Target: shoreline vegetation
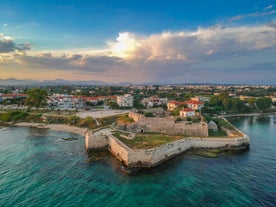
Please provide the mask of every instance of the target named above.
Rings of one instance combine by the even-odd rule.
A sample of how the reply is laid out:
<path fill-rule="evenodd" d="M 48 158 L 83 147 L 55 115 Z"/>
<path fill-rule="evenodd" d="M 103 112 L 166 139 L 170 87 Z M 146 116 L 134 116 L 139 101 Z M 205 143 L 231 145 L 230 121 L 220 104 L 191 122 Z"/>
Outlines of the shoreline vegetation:
<path fill-rule="evenodd" d="M 39 114 L 41 113 L 34 114 L 26 112 L 14 111 L 7 112 L 0 112 L 0 125 L 11 126 L 34 127 L 47 129 L 57 131 L 61 131 L 78 134 L 84 136 L 87 129 L 95 129 L 107 126 L 112 124 L 118 120 L 121 122 L 127 121 L 131 123 L 128 119 L 130 119 L 125 115 L 120 115 L 101 118 L 97 120 L 91 117 L 81 118 L 74 115 L 72 116 L 64 116 L 60 115 L 58 116 Z M 249 113 L 235 114 L 223 115 L 217 117 L 222 118 L 244 116 L 253 116 L 272 115 L 276 115 L 276 112 L 271 112 L 267 113 Z M 50 123 L 45 122 L 46 118 L 44 117 L 48 117 L 50 119 Z M 99 123 L 99 125 L 96 124 Z"/>

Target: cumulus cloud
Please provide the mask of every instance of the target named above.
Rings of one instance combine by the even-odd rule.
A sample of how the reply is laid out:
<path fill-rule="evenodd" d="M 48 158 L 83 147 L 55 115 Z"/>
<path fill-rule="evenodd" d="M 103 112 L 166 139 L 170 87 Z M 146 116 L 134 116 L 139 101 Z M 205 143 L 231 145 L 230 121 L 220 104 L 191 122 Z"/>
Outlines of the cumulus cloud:
<path fill-rule="evenodd" d="M 30 43 L 27 42 L 22 44 L 16 44 L 11 37 L 5 36 L 2 34 L 0 34 L 0 53 L 6 53 L 13 52 L 17 50 L 22 51 L 29 50 L 30 48 Z"/>
<path fill-rule="evenodd" d="M 168 82 L 172 81 L 181 82 L 207 82 L 216 77 L 222 78 L 223 74 L 228 78 L 235 78 L 246 73 L 250 73 L 250 69 L 254 70 L 254 73 L 271 74 L 271 70 L 262 71 L 261 65 L 270 65 L 275 60 L 276 42 L 276 33 L 275 22 L 266 25 L 242 26 L 232 26 L 216 25 L 206 28 L 200 27 L 195 30 L 189 30 L 174 32 L 167 31 L 155 34 L 143 35 L 130 32 L 120 32 L 115 40 L 107 42 L 106 47 L 101 50 L 95 50 L 91 49 L 84 52 L 75 52 L 78 50 L 49 52 L 27 52 L 30 48 L 30 44 L 26 43 L 22 44 L 15 44 L 12 38 L 1 36 L 0 43 L 0 63 L 12 65 L 13 63 L 26 68 L 33 68 L 38 71 L 54 70 L 59 71 L 86 74 L 104 78 L 115 79 L 121 81 L 143 82 L 150 81 Z"/>
<path fill-rule="evenodd" d="M 122 33 L 118 36 L 124 38 L 110 46 L 113 48 L 118 45 L 123 45 L 127 48 L 130 41 L 130 46 L 131 50 L 127 50 L 127 56 L 122 56 L 126 59 L 142 59 L 146 61 L 160 60 L 158 61 L 167 60 L 180 60 L 184 62 L 193 62 L 202 60 L 213 55 L 216 58 L 223 55 L 234 55 L 251 52 L 255 50 L 259 50 L 269 48 L 276 48 L 276 30 L 270 26 L 263 25 L 265 26 L 259 26 L 251 27 L 247 26 L 233 27 L 225 27 L 219 26 L 208 28 L 200 28 L 195 31 L 165 32 L 159 34 L 155 34 L 147 36 L 142 36 L 126 33 Z M 112 52 L 112 55 L 122 57 L 121 54 L 119 54 Z"/>

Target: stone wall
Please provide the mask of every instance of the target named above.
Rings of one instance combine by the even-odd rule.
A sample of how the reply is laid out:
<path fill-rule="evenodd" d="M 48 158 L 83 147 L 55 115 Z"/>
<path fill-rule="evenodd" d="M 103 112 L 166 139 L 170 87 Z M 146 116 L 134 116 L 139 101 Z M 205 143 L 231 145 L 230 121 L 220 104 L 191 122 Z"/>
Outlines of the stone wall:
<path fill-rule="evenodd" d="M 109 136 L 110 140 L 109 145 L 109 149 L 112 153 L 114 155 L 126 165 L 130 167 L 153 167 L 181 153 L 186 151 L 191 148 L 205 148 L 238 147 L 245 147 L 249 145 L 249 139 L 245 134 L 243 137 L 233 138 L 186 138 L 169 143 L 150 149 L 131 149 L 125 145 L 120 141 L 116 138 L 112 136 Z"/>
<path fill-rule="evenodd" d="M 87 130 L 85 137 L 86 150 L 88 150 L 108 148 L 110 152 L 127 166 L 132 167 L 153 167 L 175 156 L 192 148 L 248 148 L 250 143 L 249 137 L 236 129 L 240 133 L 241 137 L 229 138 L 210 138 L 195 137 L 185 138 L 150 149 L 131 149 L 111 134 L 114 129 L 110 128 L 103 128 L 95 131 Z M 205 136 L 208 131 L 208 125 L 205 123 L 199 123 L 191 125 L 187 124 L 183 125 L 183 123 L 174 123 L 174 119 L 169 117 L 163 118 L 147 118 L 142 116 L 138 117 L 136 113 L 132 113 L 139 121 L 132 126 L 151 132 L 150 130 L 156 130 L 161 133 L 168 133 L 175 130 L 178 133 L 186 134 L 191 134 L 191 136 Z M 161 126 L 166 128 L 162 130 Z M 143 122 L 141 122 L 141 117 L 142 117 Z"/>
<path fill-rule="evenodd" d="M 129 112 L 128 117 L 133 119 L 135 122 L 139 122 L 141 119 L 145 118 L 145 116 L 141 114 L 133 112 Z"/>
<path fill-rule="evenodd" d="M 87 130 L 85 134 L 85 146 L 87 150 L 87 151 L 92 150 L 98 150 L 107 148 L 109 144 L 109 139 L 107 135 L 105 134 L 99 134 L 94 132 L 96 131 L 88 130 Z"/>
<path fill-rule="evenodd" d="M 114 137 L 115 136 L 110 135 L 109 138 L 109 146 L 108 148 L 111 153 L 126 165 L 128 165 L 129 161 L 129 154 L 133 150 L 124 144 L 119 140 Z"/>
<path fill-rule="evenodd" d="M 125 127 L 127 131 L 146 132 L 153 132 L 174 135 L 198 136 L 201 137 L 208 137 L 208 127 L 207 123 L 203 122 L 197 123 L 181 122 L 175 123 L 174 117 L 142 117 L 136 118 L 140 115 L 135 113 L 131 112 L 132 114 L 130 117 L 137 120 L 139 121 Z"/>

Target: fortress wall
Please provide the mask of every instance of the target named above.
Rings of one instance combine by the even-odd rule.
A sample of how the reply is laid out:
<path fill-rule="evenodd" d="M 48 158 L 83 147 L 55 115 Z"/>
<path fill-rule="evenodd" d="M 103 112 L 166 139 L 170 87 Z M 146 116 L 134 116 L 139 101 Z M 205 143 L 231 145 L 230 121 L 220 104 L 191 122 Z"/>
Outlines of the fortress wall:
<path fill-rule="evenodd" d="M 128 166 L 130 162 L 129 161 L 129 155 L 133 150 L 124 144 L 119 140 L 113 136 L 111 135 L 109 135 L 109 151 L 116 157 L 126 165 Z"/>
<path fill-rule="evenodd" d="M 246 135 L 245 137 L 231 138 L 191 138 L 191 147 L 194 148 L 209 148 L 232 147 L 237 147 L 248 146 L 249 144 L 249 140 Z"/>
<path fill-rule="evenodd" d="M 205 123 L 193 123 L 191 124 L 187 122 L 181 122 L 175 123 L 175 121 L 174 117 L 146 117 L 143 115 L 138 113 L 132 112 L 131 112 L 127 115 L 135 121 L 135 123 L 126 126 L 126 130 L 128 131 L 147 132 L 154 132 L 167 134 L 174 135 L 181 135 L 192 136 L 207 137 L 208 135 L 208 125 Z"/>
<path fill-rule="evenodd" d="M 188 124 L 187 122 L 183 122 L 175 123 L 173 118 L 159 118 L 155 117 L 153 118 L 145 118 L 142 120 L 138 122 L 126 126 L 126 130 L 129 131 L 137 131 L 161 133 L 173 135 L 181 135 L 192 136 L 207 137 L 208 135 L 208 125 L 205 123 L 198 123 Z"/>
<path fill-rule="evenodd" d="M 186 151 L 191 148 L 190 147 L 191 143 L 190 140 L 185 139 L 181 139 L 183 140 L 180 140 L 162 145 L 159 147 L 154 148 L 154 149 L 152 152 L 151 167 L 154 166 L 158 165 L 158 164 L 167 160 L 177 155 Z"/>
<path fill-rule="evenodd" d="M 172 142 L 150 149 L 132 149 L 127 146 L 119 140 L 110 134 L 106 135 L 102 135 L 101 131 L 93 133 L 93 132 L 88 130 L 85 137 L 86 147 L 88 149 L 94 149 L 103 148 L 109 146 L 109 151 L 120 160 L 127 166 L 132 167 L 153 167 L 175 156 L 192 148 L 218 148 L 227 147 L 225 148 L 238 147 L 246 148 L 250 145 L 250 140 L 248 136 L 239 131 L 242 135 L 241 137 L 231 138 L 207 138 L 195 137 L 185 138 Z M 142 125 L 140 122 L 136 123 L 135 127 L 140 127 L 145 130 L 161 130 L 160 134 L 161 132 L 175 131 L 182 131 L 182 133 L 191 133 L 191 135 L 208 133 L 208 125 L 204 123 L 197 123 L 192 125 L 188 125 L 176 123 L 167 120 L 167 122 L 163 120 L 161 121 L 161 125 L 168 127 L 163 131 L 159 127 L 160 121 L 157 125 L 156 123 L 161 118 L 155 118 L 155 122 L 151 120 L 148 126 L 146 118 Z"/>
<path fill-rule="evenodd" d="M 233 147 L 247 147 L 249 144 L 249 138 L 245 135 L 244 137 L 232 138 L 186 138 L 169 143 L 150 149 L 132 149 L 128 147 L 120 141 L 114 137 L 110 135 L 109 149 L 113 155 L 123 162 L 126 166 L 133 167 L 153 167 L 171 158 L 192 148 L 210 148 Z"/>
<path fill-rule="evenodd" d="M 109 143 L 109 139 L 107 135 L 104 134 L 100 135 L 95 135 L 93 131 L 89 130 L 87 130 L 85 134 L 85 146 L 87 150 L 87 151 L 92 150 L 98 150 L 102 149 L 107 148 Z"/>
<path fill-rule="evenodd" d="M 136 122 L 137 122 L 143 117 L 145 117 L 141 114 L 133 112 L 129 112 L 128 117 L 131 118 Z"/>
<path fill-rule="evenodd" d="M 152 153 L 153 149 L 134 149 L 134 150 L 130 152 L 129 157 L 129 161 L 128 166 L 135 167 L 152 167 Z"/>

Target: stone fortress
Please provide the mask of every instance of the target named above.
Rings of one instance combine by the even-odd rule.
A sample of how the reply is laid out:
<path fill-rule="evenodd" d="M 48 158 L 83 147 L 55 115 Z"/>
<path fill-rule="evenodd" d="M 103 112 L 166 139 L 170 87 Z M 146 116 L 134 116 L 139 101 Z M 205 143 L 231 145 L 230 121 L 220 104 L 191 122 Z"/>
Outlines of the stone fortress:
<path fill-rule="evenodd" d="M 173 117 L 145 117 L 145 115 L 133 112 L 131 112 L 127 115 L 131 118 L 136 122 L 125 126 L 124 130 L 134 132 L 149 132 L 165 134 L 174 135 L 180 135 L 198 137 L 208 137 L 208 124 L 204 121 L 202 121 L 198 123 L 184 122 L 184 121 L 179 122 L 175 122 L 175 118 Z"/>
<path fill-rule="evenodd" d="M 145 117 L 144 115 L 133 112 L 131 112 L 127 115 L 135 121 L 135 122 L 129 125 L 123 126 L 124 132 L 128 131 L 130 136 L 128 137 L 133 137 L 133 132 L 154 132 L 172 134 L 180 134 L 185 135 L 185 138 L 172 142 L 167 143 L 150 149 L 133 149 L 129 147 L 121 141 L 111 134 L 115 131 L 119 130 L 109 127 L 98 129 L 94 131 L 88 129 L 85 134 L 85 144 L 87 151 L 100 150 L 107 149 L 118 159 L 125 165 L 129 167 L 153 167 L 173 157 L 190 149 L 205 148 L 235 148 L 248 149 L 250 142 L 249 137 L 237 129 L 240 135 L 235 137 L 229 137 L 214 138 L 208 137 L 208 127 L 207 123 L 202 121 L 199 123 L 187 124 L 187 122 L 180 123 L 176 123 L 172 117 Z"/>

